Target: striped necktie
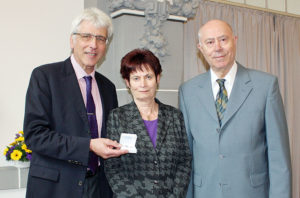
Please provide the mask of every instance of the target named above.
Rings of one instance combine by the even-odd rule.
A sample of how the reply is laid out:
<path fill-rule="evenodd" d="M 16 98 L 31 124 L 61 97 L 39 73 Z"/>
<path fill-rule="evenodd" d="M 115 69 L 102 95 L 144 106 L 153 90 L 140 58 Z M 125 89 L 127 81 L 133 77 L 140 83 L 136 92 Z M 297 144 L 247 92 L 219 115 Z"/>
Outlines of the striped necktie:
<path fill-rule="evenodd" d="M 228 95 L 226 89 L 224 85 L 225 79 L 219 79 L 217 80 L 216 80 L 220 88 L 216 98 L 215 104 L 218 117 L 220 126 L 222 126 L 222 121 L 227 104 L 228 100 Z"/>

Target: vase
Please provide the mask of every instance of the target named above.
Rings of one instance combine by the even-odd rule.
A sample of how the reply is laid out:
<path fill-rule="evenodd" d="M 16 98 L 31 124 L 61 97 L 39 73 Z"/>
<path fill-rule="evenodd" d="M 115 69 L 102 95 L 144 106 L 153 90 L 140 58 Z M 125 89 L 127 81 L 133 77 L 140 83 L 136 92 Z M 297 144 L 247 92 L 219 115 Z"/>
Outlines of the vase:
<path fill-rule="evenodd" d="M 30 166 L 30 162 L 15 161 L 11 161 L 12 166 L 14 166 L 18 168 L 26 168 Z"/>

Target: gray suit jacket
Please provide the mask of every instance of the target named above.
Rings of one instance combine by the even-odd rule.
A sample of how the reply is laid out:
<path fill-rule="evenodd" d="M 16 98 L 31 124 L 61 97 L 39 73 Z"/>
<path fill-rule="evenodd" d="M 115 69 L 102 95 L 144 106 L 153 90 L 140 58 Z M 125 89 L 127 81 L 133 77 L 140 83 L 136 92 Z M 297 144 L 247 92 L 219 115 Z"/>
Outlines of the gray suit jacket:
<path fill-rule="evenodd" d="M 159 105 L 156 148 L 155 150 L 153 146 L 138 109 L 134 102 L 118 108 L 112 111 L 109 116 L 107 124 L 107 137 L 119 141 L 121 133 L 126 133 L 137 134 L 137 140 L 136 144 L 137 154 L 127 154 L 117 158 L 112 158 L 105 161 L 105 172 L 112 189 L 116 197 L 123 197 L 146 198 L 185 197 L 190 178 L 191 164 L 191 157 L 183 119 L 182 113 L 173 107 L 163 104 L 156 100 Z"/>
<path fill-rule="evenodd" d="M 180 107 L 184 116 L 190 147 L 193 153 L 193 172 L 188 197 L 207 198 L 291 198 L 291 171 L 288 132 L 285 115 L 279 89 L 277 78 L 269 74 L 253 70 L 247 69 L 239 64 L 235 80 L 222 123 L 222 127 L 219 126 L 212 90 L 210 76 L 210 72 L 205 73 L 198 76 L 183 84 L 180 88 Z"/>

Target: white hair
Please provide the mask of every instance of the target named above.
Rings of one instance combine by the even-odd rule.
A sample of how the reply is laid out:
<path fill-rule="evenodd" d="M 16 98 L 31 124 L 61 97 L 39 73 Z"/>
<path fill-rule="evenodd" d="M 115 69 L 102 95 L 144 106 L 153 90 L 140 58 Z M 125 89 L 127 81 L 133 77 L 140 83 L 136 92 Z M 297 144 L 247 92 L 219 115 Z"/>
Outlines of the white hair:
<path fill-rule="evenodd" d="M 71 30 L 71 35 L 77 32 L 79 28 L 81 23 L 84 21 L 88 21 L 90 22 L 98 28 L 103 27 L 107 29 L 108 39 L 110 39 L 113 33 L 113 29 L 112 22 L 111 18 L 105 13 L 97 8 L 93 7 L 92 8 L 88 8 L 86 9 L 78 16 L 73 20 Z"/>

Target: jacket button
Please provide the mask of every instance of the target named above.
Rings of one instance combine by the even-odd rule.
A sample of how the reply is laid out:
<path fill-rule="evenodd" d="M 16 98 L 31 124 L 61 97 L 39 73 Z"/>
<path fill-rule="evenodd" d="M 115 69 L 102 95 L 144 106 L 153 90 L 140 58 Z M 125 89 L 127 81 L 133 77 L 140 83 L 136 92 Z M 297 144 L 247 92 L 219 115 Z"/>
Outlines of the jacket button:
<path fill-rule="evenodd" d="M 80 180 L 78 183 L 78 186 L 82 186 L 83 184 L 84 183 Z"/>

